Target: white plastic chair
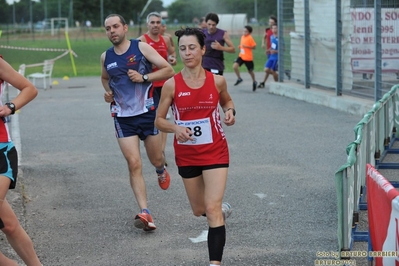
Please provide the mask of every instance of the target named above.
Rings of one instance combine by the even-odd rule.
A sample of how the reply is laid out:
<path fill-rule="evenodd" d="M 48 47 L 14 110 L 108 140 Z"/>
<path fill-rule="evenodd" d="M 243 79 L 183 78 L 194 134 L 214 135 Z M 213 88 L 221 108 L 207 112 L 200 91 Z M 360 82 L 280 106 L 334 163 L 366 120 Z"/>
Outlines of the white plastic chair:
<path fill-rule="evenodd" d="M 51 89 L 52 79 L 51 81 L 52 72 L 54 64 L 54 60 L 45 60 L 44 63 L 43 68 L 43 72 L 41 73 L 34 73 L 27 76 L 29 80 L 32 79 L 32 82 L 36 87 L 35 80 L 39 78 L 43 79 L 44 90 L 45 89 L 47 89 L 46 83 L 46 79 L 50 80 L 49 81 L 49 86 Z"/>
<path fill-rule="evenodd" d="M 21 64 L 19 67 L 19 68 L 18 72 L 23 76 L 25 76 L 26 65 L 25 64 Z"/>

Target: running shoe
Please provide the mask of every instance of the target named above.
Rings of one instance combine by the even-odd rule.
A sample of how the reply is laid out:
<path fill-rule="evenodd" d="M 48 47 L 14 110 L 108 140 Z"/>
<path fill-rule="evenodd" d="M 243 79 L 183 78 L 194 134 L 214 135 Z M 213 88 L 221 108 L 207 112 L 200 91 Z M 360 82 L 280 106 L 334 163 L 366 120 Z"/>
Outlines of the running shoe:
<path fill-rule="evenodd" d="M 241 78 L 237 79 L 236 83 L 233 85 L 235 86 L 241 83 L 243 80 L 244 79 Z"/>
<path fill-rule="evenodd" d="M 137 228 L 142 229 L 145 231 L 151 231 L 156 229 L 156 227 L 153 221 L 153 220 L 152 216 L 144 211 L 138 214 L 137 214 L 134 220 L 134 226 Z"/>
<path fill-rule="evenodd" d="M 170 176 L 165 167 L 163 173 L 161 174 L 157 174 L 158 176 L 158 181 L 159 185 L 163 190 L 167 190 L 170 184 Z"/>
<path fill-rule="evenodd" d="M 265 83 L 263 82 L 261 82 L 258 86 L 257 88 L 264 88 L 265 87 Z"/>
<path fill-rule="evenodd" d="M 253 86 L 252 90 L 255 91 L 256 91 L 257 86 L 257 82 L 255 81 L 253 82 Z"/>
<path fill-rule="evenodd" d="M 224 221 L 231 215 L 232 211 L 231 205 L 229 203 L 225 202 L 223 202 L 222 205 L 222 212 Z"/>

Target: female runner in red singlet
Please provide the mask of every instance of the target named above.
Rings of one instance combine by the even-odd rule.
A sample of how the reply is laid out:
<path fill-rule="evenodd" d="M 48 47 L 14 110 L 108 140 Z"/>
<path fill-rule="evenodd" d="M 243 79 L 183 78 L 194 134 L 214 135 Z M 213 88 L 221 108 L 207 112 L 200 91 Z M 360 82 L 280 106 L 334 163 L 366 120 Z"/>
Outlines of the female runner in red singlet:
<path fill-rule="evenodd" d="M 188 198 L 195 216 L 206 216 L 209 225 L 208 238 L 208 246 L 210 265 L 220 265 L 226 238 L 225 219 L 231 214 L 231 206 L 227 203 L 222 203 L 227 180 L 229 161 L 229 153 L 226 138 L 222 126 L 219 109 L 219 104 L 224 112 L 224 122 L 228 127 L 235 123 L 235 116 L 234 104 L 228 92 L 225 77 L 218 75 L 214 75 L 202 68 L 201 63 L 205 50 L 204 33 L 199 29 L 187 28 L 178 31 L 174 34 L 178 37 L 178 48 L 181 59 L 184 64 L 184 68 L 164 84 L 155 122 L 156 127 L 162 131 L 175 134 L 174 141 L 175 157 L 179 173 L 182 177 Z M 166 120 L 166 116 L 169 106 L 172 106 L 175 123 L 173 124 Z"/>

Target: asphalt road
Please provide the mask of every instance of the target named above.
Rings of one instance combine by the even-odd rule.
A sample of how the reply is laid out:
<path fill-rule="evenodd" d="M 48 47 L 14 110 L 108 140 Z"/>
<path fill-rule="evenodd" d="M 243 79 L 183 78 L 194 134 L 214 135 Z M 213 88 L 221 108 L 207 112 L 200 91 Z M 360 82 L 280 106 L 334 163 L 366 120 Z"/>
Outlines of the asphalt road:
<path fill-rule="evenodd" d="M 169 134 L 166 152 L 172 181 L 169 189 L 165 192 L 159 188 L 154 170 L 147 158 L 142 145 L 143 171 L 146 180 L 149 206 L 158 228 L 149 234 L 133 227 L 133 218 L 139 210 L 129 184 L 127 166 L 116 141 L 108 106 L 103 100 L 103 91 L 99 77 L 59 80 L 59 84 L 46 91 L 41 90 L 37 98 L 22 110 L 19 117 L 22 146 L 21 163 L 22 175 L 16 192 L 9 193 L 15 209 L 29 234 L 44 265 L 163 265 L 209 265 L 206 241 L 200 236 L 208 227 L 205 219 L 192 216 L 185 191 L 174 161 L 172 141 L 173 136 Z M 353 128 L 360 121 L 360 117 L 317 105 L 270 94 L 266 88 L 252 92 L 249 74 L 243 73 L 244 82 L 235 87 L 233 74 L 227 73 L 228 87 L 236 106 L 236 124 L 231 127 L 224 127 L 229 144 L 231 163 L 225 198 L 233 207 L 233 213 L 227 221 L 227 240 L 222 265 L 314 265 L 318 252 L 337 251 L 337 216 L 334 174 L 339 167 L 346 162 L 345 148 L 354 138 Z M 0 239 L 0 249 L 9 256 L 16 259 L 5 240 Z M 20 205 L 22 197 L 27 201 Z"/>

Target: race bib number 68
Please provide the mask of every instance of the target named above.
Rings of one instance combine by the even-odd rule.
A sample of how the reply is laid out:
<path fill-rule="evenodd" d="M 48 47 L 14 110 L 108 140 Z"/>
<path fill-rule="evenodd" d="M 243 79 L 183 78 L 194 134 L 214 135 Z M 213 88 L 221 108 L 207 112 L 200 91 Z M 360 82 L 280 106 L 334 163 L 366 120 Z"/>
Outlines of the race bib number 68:
<path fill-rule="evenodd" d="M 178 144 L 185 145 L 197 145 L 208 144 L 213 142 L 211 127 L 210 119 L 208 118 L 203 118 L 205 119 L 191 120 L 185 120 L 187 121 L 179 120 L 181 121 L 176 121 L 177 125 L 189 128 L 193 134 L 191 137 L 195 140 L 192 141 L 190 140 L 188 141 L 183 143 L 178 141 Z"/>

